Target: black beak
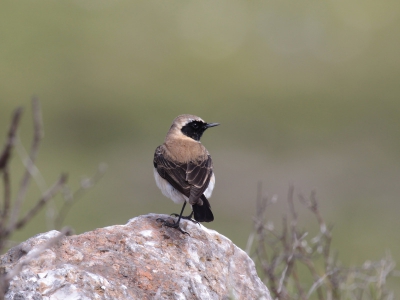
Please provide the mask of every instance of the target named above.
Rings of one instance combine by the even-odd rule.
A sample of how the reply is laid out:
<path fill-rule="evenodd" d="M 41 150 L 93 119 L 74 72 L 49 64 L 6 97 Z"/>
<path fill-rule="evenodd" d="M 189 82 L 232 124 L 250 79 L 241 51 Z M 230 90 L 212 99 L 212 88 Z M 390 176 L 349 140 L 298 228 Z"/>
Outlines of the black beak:
<path fill-rule="evenodd" d="M 212 127 L 214 127 L 220 125 L 220 123 L 207 123 L 205 126 L 206 129 Z"/>

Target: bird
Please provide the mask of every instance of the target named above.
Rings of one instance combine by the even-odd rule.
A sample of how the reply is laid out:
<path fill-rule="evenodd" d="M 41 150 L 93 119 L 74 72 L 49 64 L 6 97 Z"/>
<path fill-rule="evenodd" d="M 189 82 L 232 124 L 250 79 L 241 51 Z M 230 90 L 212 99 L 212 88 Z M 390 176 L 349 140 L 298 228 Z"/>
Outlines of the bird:
<path fill-rule="evenodd" d="M 215 184 L 215 178 L 211 156 L 199 140 L 206 129 L 220 125 L 219 123 L 207 123 L 198 116 L 187 114 L 183 114 L 175 118 L 165 138 L 164 143 L 156 148 L 153 161 L 155 182 L 162 194 L 178 204 L 183 204 L 180 214 L 170 214 L 178 218 L 179 220 L 170 222 L 161 218 L 157 219 L 165 226 L 177 229 L 182 233 L 189 234 L 179 227 L 180 219 L 186 219 L 196 223 L 203 222 L 212 222 L 214 218 L 208 198 L 211 197 Z M 192 206 L 192 212 L 187 216 L 182 216 L 187 202 Z"/>

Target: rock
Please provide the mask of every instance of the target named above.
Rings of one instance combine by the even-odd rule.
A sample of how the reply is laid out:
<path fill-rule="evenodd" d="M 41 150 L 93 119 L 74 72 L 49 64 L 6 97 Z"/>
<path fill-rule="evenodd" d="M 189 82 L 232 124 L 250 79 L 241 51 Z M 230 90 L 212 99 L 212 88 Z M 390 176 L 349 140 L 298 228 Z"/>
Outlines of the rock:
<path fill-rule="evenodd" d="M 41 255 L 24 267 L 21 273 L 13 278 L 4 299 L 15 300 L 32 299 L 37 300 L 112 299 L 271 299 L 269 292 L 257 275 L 254 264 L 247 254 L 236 246 L 227 238 L 212 230 L 185 220 L 181 221 L 181 227 L 190 233 L 190 237 L 172 228 L 163 227 L 156 219 L 170 216 L 151 214 L 132 219 L 125 225 L 117 225 L 99 229 L 79 235 L 66 237 L 57 245 L 44 251 Z M 12 269 L 18 261 L 28 253 L 58 234 L 56 230 L 33 237 L 11 249 L 1 257 L 2 270 L 6 272 Z"/>

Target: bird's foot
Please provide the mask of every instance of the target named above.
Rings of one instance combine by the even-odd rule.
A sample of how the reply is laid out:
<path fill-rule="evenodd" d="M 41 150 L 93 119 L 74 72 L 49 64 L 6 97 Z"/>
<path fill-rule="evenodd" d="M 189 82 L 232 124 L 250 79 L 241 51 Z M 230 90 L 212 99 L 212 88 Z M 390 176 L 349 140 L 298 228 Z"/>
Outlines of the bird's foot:
<path fill-rule="evenodd" d="M 192 220 L 193 212 L 188 216 L 181 216 L 181 219 L 189 220 L 196 224 L 198 224 L 200 227 L 200 223 L 197 221 L 193 219 Z M 179 217 L 179 215 L 175 213 L 173 213 L 169 215 L 173 216 L 178 217 Z"/>
<path fill-rule="evenodd" d="M 190 236 L 191 235 L 187 232 L 183 230 L 179 227 L 179 223 L 175 223 L 173 220 L 173 222 L 169 222 L 163 219 L 159 218 L 155 221 L 160 222 L 161 222 L 163 226 L 168 226 L 166 227 L 174 228 L 180 231 L 181 233 L 186 234 Z"/>

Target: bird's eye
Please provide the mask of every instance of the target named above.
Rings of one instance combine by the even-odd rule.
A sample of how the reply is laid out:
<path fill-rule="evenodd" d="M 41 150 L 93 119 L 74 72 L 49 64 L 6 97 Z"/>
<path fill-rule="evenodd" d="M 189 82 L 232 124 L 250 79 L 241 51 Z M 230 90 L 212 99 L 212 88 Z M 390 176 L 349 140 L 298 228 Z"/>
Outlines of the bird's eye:
<path fill-rule="evenodd" d="M 199 126 L 197 122 L 193 122 L 195 123 L 192 123 L 192 127 L 195 129 L 197 129 Z"/>

